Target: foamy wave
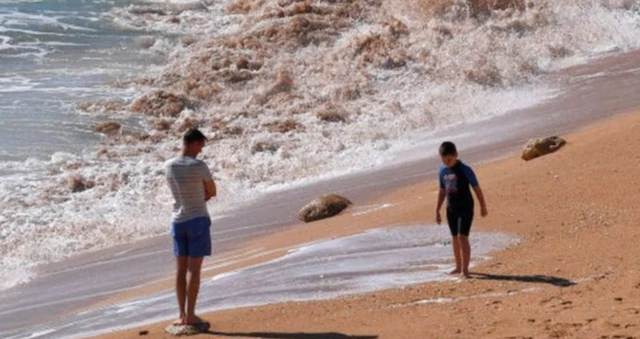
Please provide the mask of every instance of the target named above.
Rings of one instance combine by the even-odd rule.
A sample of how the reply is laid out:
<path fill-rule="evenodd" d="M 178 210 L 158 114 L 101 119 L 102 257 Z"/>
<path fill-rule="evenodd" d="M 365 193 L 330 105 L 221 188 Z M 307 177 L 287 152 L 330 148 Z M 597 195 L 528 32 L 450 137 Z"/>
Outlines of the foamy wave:
<path fill-rule="evenodd" d="M 130 29 L 143 30 L 174 34 L 192 33 L 199 37 L 205 34 L 211 34 L 225 28 L 230 19 L 224 15 L 224 2 L 204 1 L 151 1 L 147 0 L 138 2 L 123 8 L 115 8 L 111 11 L 110 16 L 113 22 L 120 27 Z"/>
<path fill-rule="evenodd" d="M 28 281 L 32 278 L 32 274 L 30 271 L 30 265 L 25 265 L 24 260 L 20 260 L 11 258 L 3 258 L 0 262 L 0 277 L 2 277 L 2 280 L 0 280 L 0 291 L 10 288 L 14 286 Z M 3 239 L 3 234 L 5 231 L 0 230 L 0 239 Z"/>
<path fill-rule="evenodd" d="M 151 85 L 185 97 L 183 106 L 198 107 L 197 111 L 187 110 L 180 114 L 161 112 L 144 112 L 153 115 L 174 114 L 161 122 L 165 129 L 176 132 L 188 121 L 190 125 L 199 125 L 219 139 L 210 155 L 220 160 L 216 170 L 222 177 L 256 186 L 280 184 L 342 170 L 374 166 L 409 131 L 425 131 L 490 117 L 538 103 L 557 92 L 539 83 L 539 75 L 582 62 L 605 51 L 630 49 L 640 45 L 640 17 L 635 7 L 624 2 L 619 3 L 547 1 L 495 3 L 500 9 L 483 8 L 481 3 L 456 1 L 426 5 L 420 2 L 375 4 L 363 3 L 255 1 L 238 0 L 215 6 L 214 20 L 200 21 L 202 9 L 179 12 L 185 18 L 193 18 L 196 25 L 186 26 L 168 19 L 169 14 L 135 15 L 151 22 L 150 26 L 174 27 L 188 35 L 209 31 L 208 37 L 190 40 L 178 50 L 162 76 L 150 80 Z"/>
<path fill-rule="evenodd" d="M 56 31 L 64 32 L 66 31 L 89 32 L 95 32 L 96 30 L 91 28 L 79 26 L 62 22 L 59 17 L 54 17 L 37 14 L 27 13 L 15 11 L 5 12 L 0 12 L 0 21 L 3 22 L 3 26 L 7 26 L 11 27 L 14 26 L 18 27 L 27 25 L 43 27 L 47 29 L 47 31 L 27 31 L 31 34 L 56 34 Z M 14 28 L 10 28 L 7 30 L 11 30 Z"/>
<path fill-rule="evenodd" d="M 8 93 L 9 92 L 16 92 L 28 90 L 32 89 L 39 84 L 30 79 L 21 76 L 15 75 L 17 76 L 0 77 L 0 92 Z"/>

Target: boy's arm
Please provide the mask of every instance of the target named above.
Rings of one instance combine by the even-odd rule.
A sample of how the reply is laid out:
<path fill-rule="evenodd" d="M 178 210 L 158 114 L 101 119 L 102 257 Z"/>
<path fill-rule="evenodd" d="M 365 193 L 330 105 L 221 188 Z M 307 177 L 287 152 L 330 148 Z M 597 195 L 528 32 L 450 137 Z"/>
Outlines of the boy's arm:
<path fill-rule="evenodd" d="M 209 200 L 217 195 L 217 189 L 211 173 L 207 165 L 203 163 L 202 164 L 201 169 L 202 167 L 203 184 L 205 193 L 205 201 L 209 201 Z"/>
<path fill-rule="evenodd" d="M 488 215 L 488 212 L 483 192 L 480 186 L 478 185 L 472 187 L 480 203 L 481 207 L 481 216 L 484 217 Z"/>
<path fill-rule="evenodd" d="M 466 166 L 464 168 L 464 172 L 479 201 L 481 206 L 481 216 L 484 217 L 488 215 L 488 211 L 483 193 L 476 176 L 473 170 L 470 167 Z"/>
<path fill-rule="evenodd" d="M 440 188 L 438 198 L 436 210 L 436 221 L 439 225 L 442 221 L 440 211 L 446 197 L 446 192 L 444 188 Z"/>
<path fill-rule="evenodd" d="M 442 206 L 446 197 L 445 182 L 444 184 L 443 176 L 443 172 L 444 168 L 442 165 L 439 170 L 438 176 L 439 178 L 439 187 L 440 187 L 439 191 L 437 204 L 436 211 L 436 220 L 437 224 L 441 224 L 442 220 L 440 212 Z"/>
<path fill-rule="evenodd" d="M 217 189 L 215 183 L 212 179 L 206 179 L 208 180 L 204 180 L 205 197 L 205 201 L 209 200 L 217 195 Z"/>

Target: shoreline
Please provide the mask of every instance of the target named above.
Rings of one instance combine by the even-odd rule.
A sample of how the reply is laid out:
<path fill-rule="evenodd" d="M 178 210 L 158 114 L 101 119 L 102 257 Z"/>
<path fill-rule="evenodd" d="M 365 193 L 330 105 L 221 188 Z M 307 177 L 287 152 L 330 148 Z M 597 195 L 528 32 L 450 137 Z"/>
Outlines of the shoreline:
<path fill-rule="evenodd" d="M 481 165 L 476 170 L 489 200 L 490 217 L 484 220 L 477 219 L 474 230 L 512 232 L 520 237 L 520 244 L 491 254 L 491 259 L 473 268 L 474 279 L 462 282 L 450 281 L 428 283 L 323 301 L 293 302 L 208 313 L 202 316 L 213 323 L 213 333 L 193 337 L 242 337 L 306 338 L 301 333 L 320 338 L 340 338 L 359 335 L 383 338 L 448 337 L 558 336 L 631 335 L 640 326 L 633 316 L 640 311 L 632 296 L 637 286 L 634 270 L 620 269 L 631 263 L 639 250 L 624 246 L 640 239 L 640 232 L 632 231 L 637 215 L 633 210 L 633 197 L 640 197 L 640 181 L 620 179 L 601 189 L 580 186 L 609 172 L 608 151 L 621 146 L 615 142 L 627 141 L 624 147 L 631 148 L 640 145 L 640 138 L 633 133 L 640 124 L 640 112 L 635 112 L 592 125 L 566 137 L 568 144 L 558 152 L 526 163 L 515 156 Z M 429 195 L 437 188 L 434 182 L 406 186 L 371 204 L 404 201 L 401 208 L 389 207 L 379 214 L 387 219 L 378 219 L 373 211 L 366 219 L 391 226 L 426 218 L 420 207 L 430 200 L 416 202 L 416 197 Z M 130 329 L 96 337 L 102 339 L 139 337 L 139 331 L 146 330 L 155 338 L 171 338 L 163 333 L 164 323 Z M 348 214 L 315 225 L 326 236 L 354 229 Z M 637 166 L 624 166 L 615 171 L 623 178 Z M 625 165 L 639 164 L 640 156 L 632 156 L 622 160 Z M 289 232 L 307 237 L 306 230 L 293 229 Z M 566 197 L 573 197 L 573 203 L 567 203 Z M 582 196 L 572 194 L 577 188 Z M 603 194 L 602 190 L 619 194 Z M 291 233 L 282 238 L 292 239 Z M 344 333 L 332 337 L 330 333 Z"/>

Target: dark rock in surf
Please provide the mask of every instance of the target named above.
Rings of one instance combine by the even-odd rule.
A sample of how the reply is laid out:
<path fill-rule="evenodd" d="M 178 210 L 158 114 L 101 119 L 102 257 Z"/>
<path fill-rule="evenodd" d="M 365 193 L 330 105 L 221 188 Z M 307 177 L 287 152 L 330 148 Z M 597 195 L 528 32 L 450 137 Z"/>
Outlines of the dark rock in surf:
<path fill-rule="evenodd" d="M 112 135 L 117 133 L 119 132 L 121 128 L 121 124 L 119 122 L 113 121 L 106 121 L 108 122 L 101 123 L 93 126 L 93 130 L 100 133 L 108 134 Z"/>
<path fill-rule="evenodd" d="M 87 180 L 79 174 L 72 174 L 67 179 L 67 186 L 72 193 L 78 193 L 94 187 L 95 183 L 93 181 Z"/>
<path fill-rule="evenodd" d="M 317 118 L 323 121 L 327 122 L 336 123 L 341 122 L 343 123 L 347 121 L 348 116 L 347 112 L 340 109 L 322 109 L 316 113 Z"/>

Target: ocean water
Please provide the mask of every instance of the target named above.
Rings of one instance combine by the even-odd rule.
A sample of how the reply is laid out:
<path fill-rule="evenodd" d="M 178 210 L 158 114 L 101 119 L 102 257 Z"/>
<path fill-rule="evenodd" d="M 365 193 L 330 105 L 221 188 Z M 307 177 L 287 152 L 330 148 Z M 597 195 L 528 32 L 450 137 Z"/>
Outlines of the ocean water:
<path fill-rule="evenodd" d="M 544 101 L 564 90 L 544 81 L 545 75 L 601 56 L 628 51 L 640 47 L 640 7 L 637 1 L 613 0 L 543 0 L 512 2 L 517 5 L 487 9 L 472 1 L 282 1 L 268 0 L 182 1 L 0 1 L 0 266 L 1 289 L 31 279 L 34 265 L 60 260 L 81 252 L 166 233 L 171 200 L 162 176 L 161 164 L 177 152 L 181 130 L 198 125 L 215 141 L 202 154 L 220 181 L 220 199 L 210 207 L 216 213 L 271 190 L 386 164 L 392 155 L 403 150 L 415 134 L 425 135 L 451 126 L 487 119 Z M 181 109 L 173 112 L 156 97 L 155 108 L 138 99 L 159 89 L 174 94 Z M 92 125 L 110 120 L 123 123 L 121 132 L 109 137 L 92 131 Z"/>
<path fill-rule="evenodd" d="M 220 274 L 202 281 L 198 310 L 206 312 L 295 301 L 299 302 L 331 299 L 348 295 L 354 295 L 433 281 L 454 280 L 459 279 L 446 274 L 452 267 L 450 250 L 450 236 L 446 228 L 424 225 L 398 226 L 392 229 L 376 229 L 350 236 L 323 240 L 290 249 L 283 257 L 232 272 Z M 91 309 L 45 324 L 0 333 L 5 338 L 81 338 L 171 319 L 175 312 L 175 296 L 173 291 L 167 290 L 120 304 Z M 519 240 L 500 233 L 486 233 L 480 232 L 475 234 L 471 244 L 476 263 L 488 259 L 491 252 L 516 244 Z M 204 271 L 235 264 L 235 260 L 227 258 L 209 267 L 204 267 Z M 270 252 L 258 250 L 247 254 L 258 258 Z"/>
<path fill-rule="evenodd" d="M 166 59 L 166 53 L 140 48 L 139 39 L 149 34 L 149 30 L 135 29 L 118 25 L 109 12 L 115 7 L 129 5 L 131 1 L 15 1 L 0 0 L 0 184 L 1 188 L 0 239 L 4 245 L 14 241 L 6 235 L 34 226 L 32 223 L 24 223 L 6 210 L 16 207 L 8 201 L 20 200 L 20 194 L 14 191 L 31 187 L 29 195 L 41 194 L 45 183 L 55 179 L 50 171 L 60 159 L 79 156 L 99 143 L 102 137 L 92 130 L 92 126 L 106 119 L 103 112 L 83 113 L 76 108 L 86 100 L 110 99 L 125 100 L 135 95 L 135 90 L 127 86 L 113 87 L 112 82 L 133 77 L 162 64 Z M 23 280 L 26 276 L 17 271 L 14 279 L 4 279 L 4 273 L 11 269 L 5 263 L 21 263 L 25 262 L 9 252 L 15 247 L 4 247 L 0 252 L 0 275 L 3 281 L 2 288 Z M 109 117 L 135 129 L 138 124 L 135 118 L 113 112 Z M 49 219 L 45 217 L 36 222 L 41 225 L 55 223 L 57 218 Z M 29 208 L 25 208 L 18 214 L 29 214 Z M 26 252 L 18 256 L 25 258 Z"/>
<path fill-rule="evenodd" d="M 91 125 L 97 121 L 96 117 L 76 114 L 76 105 L 83 100 L 105 97 L 126 97 L 134 94 L 125 90 L 116 90 L 107 86 L 110 81 L 140 73 L 148 61 L 136 50 L 134 38 L 139 32 L 117 28 L 106 14 L 112 7 L 126 4 L 121 1 L 3 1 L 0 5 L 0 161 L 23 161 L 30 158 L 49 159 L 54 152 L 80 153 L 89 144 L 96 144 L 100 136 L 91 130 Z"/>

